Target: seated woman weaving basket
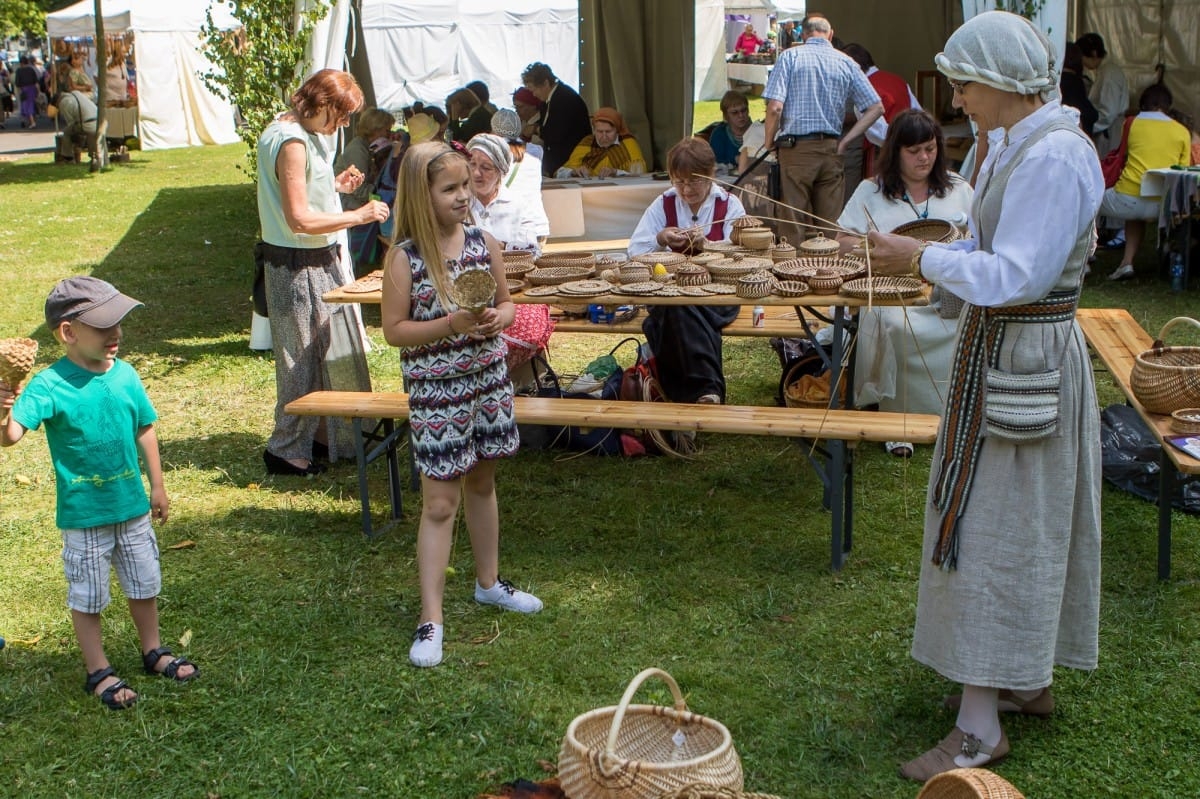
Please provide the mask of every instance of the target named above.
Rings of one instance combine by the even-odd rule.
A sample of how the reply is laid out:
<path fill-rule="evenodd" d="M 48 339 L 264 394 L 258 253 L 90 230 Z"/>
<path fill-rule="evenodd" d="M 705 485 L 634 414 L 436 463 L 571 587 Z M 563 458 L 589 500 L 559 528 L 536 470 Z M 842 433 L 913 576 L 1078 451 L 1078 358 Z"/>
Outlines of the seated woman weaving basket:
<path fill-rule="evenodd" d="M 716 165 L 714 153 L 708 143 L 699 138 L 687 137 L 669 151 L 667 159 L 672 186 L 649 205 L 633 233 L 628 250 L 630 256 L 666 249 L 682 251 L 691 249 L 695 239 L 728 240 L 734 220 L 746 214 L 740 201 L 713 181 Z M 666 397 L 675 402 L 723 403 L 725 399 L 725 382 L 722 365 L 722 329 L 738 317 L 739 306 L 680 306 L 652 306 L 642 329 L 657 360 L 658 376 Z"/>

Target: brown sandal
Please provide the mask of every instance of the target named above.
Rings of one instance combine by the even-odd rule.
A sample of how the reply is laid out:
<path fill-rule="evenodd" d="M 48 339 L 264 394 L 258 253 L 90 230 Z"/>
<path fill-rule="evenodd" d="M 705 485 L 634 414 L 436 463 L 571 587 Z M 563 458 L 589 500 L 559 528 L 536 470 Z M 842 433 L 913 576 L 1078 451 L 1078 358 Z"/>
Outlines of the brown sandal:
<path fill-rule="evenodd" d="M 1050 690 L 1047 686 L 1036 697 L 1026 700 L 1017 696 L 1009 689 L 1000 689 L 998 695 L 998 709 L 1000 713 L 1017 713 L 1033 717 L 1044 718 L 1051 716 L 1055 708 L 1055 700 Z M 949 710 L 956 711 L 961 707 L 962 694 L 952 694 L 943 698 L 943 706 Z"/>
<path fill-rule="evenodd" d="M 974 765 L 981 768 L 992 765 L 1006 757 L 1010 750 L 1009 743 L 1002 728 L 999 743 L 992 747 L 986 747 L 976 736 L 966 733 L 956 726 L 937 746 L 918 757 L 902 765 L 899 770 L 901 775 L 908 779 L 923 783 L 938 774 L 961 767 L 955 761 L 955 757 L 961 754 L 970 757 L 976 757 L 981 753 L 989 756 L 985 762 Z"/>

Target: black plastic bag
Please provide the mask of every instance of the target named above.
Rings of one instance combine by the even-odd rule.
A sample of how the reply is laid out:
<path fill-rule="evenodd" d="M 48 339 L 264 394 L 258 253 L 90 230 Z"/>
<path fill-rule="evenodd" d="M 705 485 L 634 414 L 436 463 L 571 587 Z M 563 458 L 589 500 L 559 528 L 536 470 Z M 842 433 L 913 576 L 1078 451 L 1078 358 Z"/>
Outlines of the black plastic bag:
<path fill-rule="evenodd" d="M 1111 405 L 1101 412 L 1101 424 L 1102 472 L 1105 479 L 1120 489 L 1157 504 L 1159 495 L 1159 483 L 1161 467 L 1161 449 L 1156 437 L 1135 409 L 1126 405 Z M 1176 473 L 1171 499 L 1172 507 L 1185 512 L 1200 514 L 1200 477 Z"/>

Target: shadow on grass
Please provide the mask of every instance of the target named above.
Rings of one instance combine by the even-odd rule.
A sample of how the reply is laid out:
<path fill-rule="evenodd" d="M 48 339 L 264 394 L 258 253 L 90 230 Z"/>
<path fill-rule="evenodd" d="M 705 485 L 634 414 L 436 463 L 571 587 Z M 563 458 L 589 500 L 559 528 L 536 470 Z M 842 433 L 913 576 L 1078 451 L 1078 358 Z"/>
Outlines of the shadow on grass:
<path fill-rule="evenodd" d="M 240 335 L 247 333 L 251 315 L 250 292 L 253 270 L 253 250 L 258 224 L 252 185 L 205 186 L 162 190 L 130 226 L 127 232 L 92 274 L 117 286 L 121 291 L 146 303 L 128 330 L 131 351 L 155 352 L 162 356 L 190 359 L 200 356 L 253 355 Z"/>

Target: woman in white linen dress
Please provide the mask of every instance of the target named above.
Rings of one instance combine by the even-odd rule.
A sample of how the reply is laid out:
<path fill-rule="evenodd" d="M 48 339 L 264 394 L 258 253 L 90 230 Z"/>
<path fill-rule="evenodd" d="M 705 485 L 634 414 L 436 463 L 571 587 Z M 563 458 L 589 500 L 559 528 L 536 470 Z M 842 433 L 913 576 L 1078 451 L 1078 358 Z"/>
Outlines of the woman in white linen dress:
<path fill-rule="evenodd" d="M 958 301 L 942 306 L 940 290 L 935 289 L 930 306 L 884 307 L 861 311 L 855 354 L 855 400 L 861 406 L 877 404 L 882 411 L 940 414 L 948 381 L 957 324 Z M 939 124 L 928 112 L 911 108 L 895 116 L 878 157 L 879 175 L 860 182 L 838 220 L 839 227 L 865 235 L 873 226 L 888 232 L 903 224 L 925 219 L 948 221 L 965 229 L 974 191 L 964 178 L 946 168 L 944 137 Z M 886 442 L 889 453 L 907 457 L 914 451 L 911 442 Z M 844 252 L 862 243 L 861 236 L 842 234 L 837 236 Z"/>
<path fill-rule="evenodd" d="M 887 274 L 918 273 L 964 299 L 946 406 L 932 463 L 912 656 L 965 688 L 945 701 L 959 711 L 954 729 L 934 748 L 901 766 L 902 775 L 922 782 L 950 768 L 985 766 L 1007 756 L 1010 746 L 998 719 L 1001 711 L 1043 716 L 1054 710 L 1049 688 L 1055 665 L 1090 670 L 1097 666 L 1100 575 L 1100 481 L 1099 414 L 1089 353 L 1074 314 L 1103 187 L 1098 160 L 1073 111 L 1059 103 L 1052 45 L 1026 18 L 999 11 L 977 15 L 957 30 L 934 61 L 954 88 L 954 103 L 989 134 L 990 148 L 982 167 L 969 224 L 974 238 L 942 246 L 921 245 L 905 236 L 870 233 L 875 269 Z"/>

